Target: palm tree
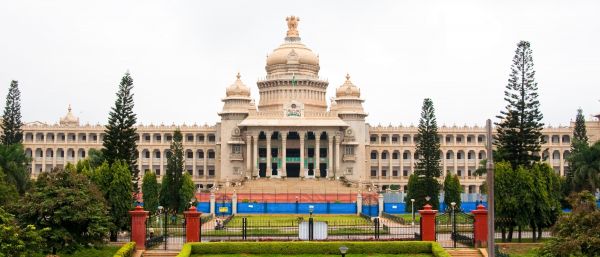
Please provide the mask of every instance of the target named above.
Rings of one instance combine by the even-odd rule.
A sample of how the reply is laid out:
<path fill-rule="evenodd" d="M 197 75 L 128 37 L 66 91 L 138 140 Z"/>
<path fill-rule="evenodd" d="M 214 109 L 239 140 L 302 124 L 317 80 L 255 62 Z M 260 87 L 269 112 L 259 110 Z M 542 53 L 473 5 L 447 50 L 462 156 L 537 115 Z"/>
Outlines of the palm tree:
<path fill-rule="evenodd" d="M 600 186 L 600 141 L 591 146 L 585 145 L 580 148 L 580 150 L 572 154 L 568 159 L 570 164 L 576 168 L 572 170 L 573 174 L 574 189 L 577 191 L 588 190 L 594 193 Z"/>

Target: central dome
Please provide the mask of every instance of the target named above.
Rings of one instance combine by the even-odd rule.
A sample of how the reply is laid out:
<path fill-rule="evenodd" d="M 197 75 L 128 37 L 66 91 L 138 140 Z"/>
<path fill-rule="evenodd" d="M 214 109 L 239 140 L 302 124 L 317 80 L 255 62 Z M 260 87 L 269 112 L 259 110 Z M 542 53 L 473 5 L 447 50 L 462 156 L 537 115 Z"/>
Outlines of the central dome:
<path fill-rule="evenodd" d="M 314 52 L 301 42 L 297 28 L 299 20 L 299 18 L 294 16 L 286 18 L 288 29 L 285 41 L 270 54 L 267 56 L 266 65 L 267 76 L 275 77 L 288 76 L 297 75 L 300 77 L 304 76 L 312 78 L 317 78 L 319 69 L 319 57 Z"/>
<path fill-rule="evenodd" d="M 284 64 L 282 65 L 291 64 L 296 61 L 298 65 L 299 64 L 319 65 L 319 60 L 318 56 L 314 53 L 302 43 L 299 41 L 286 41 L 273 51 L 267 58 L 267 66 L 271 65 Z"/>

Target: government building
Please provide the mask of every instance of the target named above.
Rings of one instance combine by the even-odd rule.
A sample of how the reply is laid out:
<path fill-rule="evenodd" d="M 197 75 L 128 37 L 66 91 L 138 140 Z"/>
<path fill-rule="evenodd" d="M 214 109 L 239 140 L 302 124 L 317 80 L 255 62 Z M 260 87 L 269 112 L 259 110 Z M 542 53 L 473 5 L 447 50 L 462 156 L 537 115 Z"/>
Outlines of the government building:
<path fill-rule="evenodd" d="M 338 86 L 334 97 L 329 102 L 326 94 L 329 83 L 319 77 L 319 57 L 301 41 L 298 30 L 299 18 L 292 16 L 287 18 L 288 31 L 282 44 L 266 57 L 266 78 L 257 82 L 258 96 L 253 95 L 238 73 L 231 85 L 225 88 L 222 110 L 218 113 L 222 121 L 210 126 L 188 125 L 137 125 L 139 158 L 137 163 L 142 176 L 149 169 L 163 176 L 167 165 L 167 155 L 176 127 L 182 131 L 186 170 L 191 174 L 199 190 L 215 187 L 227 187 L 243 181 L 262 178 L 307 180 L 316 179 L 340 179 L 364 188 L 385 189 L 397 184 L 404 191 L 417 159 L 415 139 L 419 130 L 414 126 L 372 126 L 364 121 L 368 114 L 364 109 L 359 86 L 354 84 L 348 74 L 344 83 Z M 31 121 L 24 126 L 24 147 L 32 160 L 30 165 L 32 177 L 36 177 L 41 173 L 85 158 L 91 149 L 101 149 L 105 127 L 101 125 L 82 125 L 70 109 L 57 125 Z M 439 131 L 443 172 L 459 175 L 465 193 L 479 193 L 479 186 L 486 178 L 473 174 L 480 161 L 486 158 L 486 129 L 482 126 L 440 126 Z M 573 123 L 567 127 L 548 127 L 543 130 L 545 141 L 542 156 L 562 176 L 568 169 L 567 158 L 569 154 L 573 127 Z M 590 142 L 600 140 L 600 121 L 596 119 L 586 122 Z"/>

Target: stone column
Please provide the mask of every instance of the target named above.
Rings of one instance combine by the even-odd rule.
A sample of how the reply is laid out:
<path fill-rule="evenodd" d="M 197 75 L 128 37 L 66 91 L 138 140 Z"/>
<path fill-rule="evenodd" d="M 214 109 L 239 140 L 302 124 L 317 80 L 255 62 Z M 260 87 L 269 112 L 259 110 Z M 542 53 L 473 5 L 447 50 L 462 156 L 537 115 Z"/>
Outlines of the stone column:
<path fill-rule="evenodd" d="M 203 166 L 205 176 L 208 177 L 209 173 L 208 168 L 208 149 L 204 148 L 203 151 L 204 151 L 204 155 Z"/>
<path fill-rule="evenodd" d="M 378 197 L 378 216 L 381 216 L 384 210 L 384 198 L 383 194 L 379 194 Z"/>
<path fill-rule="evenodd" d="M 286 155 L 286 150 L 287 136 L 288 132 L 286 131 L 282 131 L 281 134 L 282 141 L 281 142 L 281 164 L 282 162 L 281 172 L 280 176 L 287 176 L 287 170 Z"/>
<path fill-rule="evenodd" d="M 251 135 L 247 135 L 246 138 L 246 157 L 245 155 L 246 161 L 246 176 L 250 176 L 251 178 L 252 168 L 252 139 Z"/>
<path fill-rule="evenodd" d="M 298 132 L 298 133 L 300 137 L 300 175 L 306 177 L 307 174 L 305 173 L 304 160 L 304 156 L 305 138 L 305 132 Z"/>
<path fill-rule="evenodd" d="M 210 213 L 213 217 L 216 216 L 216 212 L 215 207 L 216 200 L 214 192 L 211 192 L 210 197 L 210 202 L 209 207 Z"/>
<path fill-rule="evenodd" d="M 435 220 L 436 213 L 439 211 L 435 210 L 432 210 L 432 206 L 428 204 L 426 204 L 423 209 L 418 211 L 421 217 L 421 240 L 424 241 L 436 241 Z"/>
<path fill-rule="evenodd" d="M 360 215 L 362 211 L 362 197 L 361 193 L 359 193 L 357 194 L 357 198 L 356 205 L 357 215 Z"/>
<path fill-rule="evenodd" d="M 253 174 L 251 175 L 259 177 L 257 176 L 259 175 L 258 154 L 258 134 L 256 134 L 252 137 L 254 138 L 254 143 L 253 148 L 254 146 L 253 159 L 253 166 L 254 164 Z"/>
<path fill-rule="evenodd" d="M 136 244 L 136 249 L 141 250 L 145 249 L 146 231 L 146 220 L 148 217 L 148 211 L 144 211 L 141 206 L 136 206 L 134 210 L 129 212 L 131 219 L 131 241 L 134 241 Z"/>
<path fill-rule="evenodd" d="M 478 205 L 476 210 L 470 211 L 474 216 L 474 239 L 476 247 L 483 247 L 487 245 L 488 228 L 487 219 L 487 215 L 488 211 L 482 204 Z"/>
<path fill-rule="evenodd" d="M 328 147 L 327 154 L 328 156 L 327 175 L 330 176 L 336 177 L 335 173 L 333 170 L 333 137 L 331 133 L 328 133 Z"/>
<path fill-rule="evenodd" d="M 336 156 L 335 161 L 335 173 L 339 175 L 342 174 L 342 170 L 340 168 L 340 162 L 341 156 L 340 151 L 341 139 L 341 135 L 337 135 L 336 138 L 335 152 Z"/>
<path fill-rule="evenodd" d="M 237 203 L 238 199 L 237 194 L 234 190 L 234 192 L 232 196 L 232 202 L 231 200 L 232 206 L 232 215 L 238 214 L 237 213 Z"/>
<path fill-rule="evenodd" d="M 320 175 L 320 132 L 319 134 L 315 134 L 315 153 L 314 155 L 316 160 L 315 163 L 314 174 L 315 172 L 315 177 L 319 177 Z"/>
<path fill-rule="evenodd" d="M 187 243 L 192 242 L 199 242 L 200 240 L 200 225 L 201 227 L 200 220 L 201 212 L 197 211 L 195 206 L 191 206 L 188 211 L 184 212 L 186 227 L 186 241 Z"/>
<path fill-rule="evenodd" d="M 266 153 L 266 159 L 267 163 L 266 167 L 266 171 L 265 173 L 267 177 L 270 177 L 272 175 L 272 171 L 271 154 L 271 137 L 272 133 L 270 132 L 266 132 L 266 140 L 267 144 Z"/>

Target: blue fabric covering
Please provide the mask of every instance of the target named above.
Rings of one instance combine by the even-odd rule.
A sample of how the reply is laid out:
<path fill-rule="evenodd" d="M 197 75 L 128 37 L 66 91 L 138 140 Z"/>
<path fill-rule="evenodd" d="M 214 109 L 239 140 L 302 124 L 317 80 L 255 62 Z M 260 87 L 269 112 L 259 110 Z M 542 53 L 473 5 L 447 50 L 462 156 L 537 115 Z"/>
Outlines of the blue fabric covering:
<path fill-rule="evenodd" d="M 208 202 L 198 202 L 196 207 L 197 209 L 197 211 L 204 213 L 209 213 L 210 211 L 210 203 Z"/>
<path fill-rule="evenodd" d="M 362 214 L 373 217 L 376 216 L 378 216 L 378 210 L 379 212 L 378 205 L 362 205 Z"/>
<path fill-rule="evenodd" d="M 238 203 L 237 208 L 238 213 L 243 214 L 259 214 L 263 213 L 278 214 L 293 214 L 297 213 L 302 214 L 308 214 L 311 205 L 313 208 L 313 214 L 352 214 L 356 213 L 356 203 L 280 203 Z"/>

